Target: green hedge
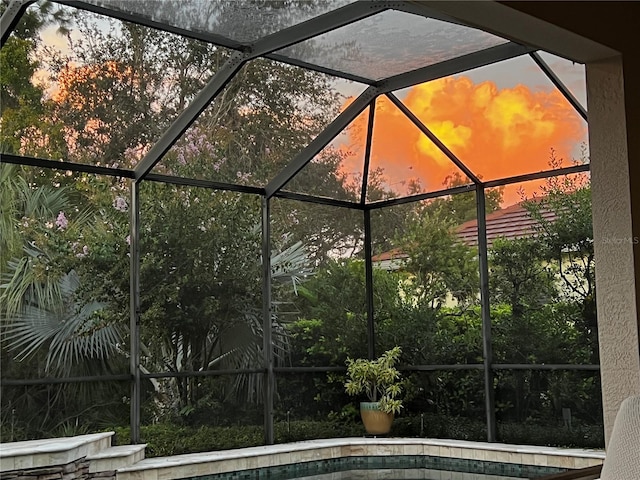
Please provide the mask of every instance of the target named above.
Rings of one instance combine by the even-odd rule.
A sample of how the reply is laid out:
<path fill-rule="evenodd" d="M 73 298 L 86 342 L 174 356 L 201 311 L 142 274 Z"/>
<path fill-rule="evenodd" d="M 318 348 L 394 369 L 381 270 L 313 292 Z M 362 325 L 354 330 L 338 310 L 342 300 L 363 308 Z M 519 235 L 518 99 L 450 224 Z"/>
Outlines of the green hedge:
<path fill-rule="evenodd" d="M 262 426 L 213 427 L 209 426 L 195 427 L 180 426 L 164 423 L 141 427 L 141 441 L 147 444 L 146 451 L 146 457 L 167 456 L 208 451 L 221 450 L 261 445 L 265 444 Z M 120 445 L 129 443 L 130 435 L 130 427 L 120 427 L 115 429 L 116 433 L 116 444 Z"/>
<path fill-rule="evenodd" d="M 211 426 L 191 427 L 168 424 L 141 426 L 141 440 L 147 444 L 146 455 L 150 457 L 165 456 L 264 445 L 263 426 L 249 426 L 215 427 Z M 498 441 L 506 443 L 584 448 L 604 448 L 603 426 L 582 426 L 569 430 L 563 427 L 557 427 L 521 424 L 498 424 Z M 486 426 L 483 422 L 461 417 L 448 417 L 433 415 L 425 415 L 421 417 L 400 417 L 395 420 L 390 436 L 405 437 L 449 438 L 453 439 L 477 441 L 486 441 Z M 365 432 L 360 422 L 314 421 L 294 421 L 275 423 L 275 443 L 280 443 L 327 438 L 355 437 L 364 436 Z M 130 432 L 128 427 L 115 428 L 117 445 L 129 443 Z"/>
<path fill-rule="evenodd" d="M 532 445 L 539 445 L 578 448 L 589 448 L 604 449 L 604 430 L 602 425 L 582 425 L 575 427 L 570 430 L 562 426 L 543 426 L 531 424 L 498 424 L 498 440 L 505 443 Z"/>
<path fill-rule="evenodd" d="M 249 426 L 215 427 L 211 426 L 191 427 L 168 424 L 141 426 L 141 441 L 147 444 L 146 457 L 164 456 L 256 446 L 264 444 L 263 426 Z M 307 421 L 296 421 L 288 423 L 284 422 L 275 425 L 275 437 L 277 443 L 282 443 L 315 439 L 361 436 L 365 433 L 360 423 L 344 424 L 333 422 Z M 128 443 L 130 438 L 130 427 L 116 427 L 116 443 L 120 445 Z"/>

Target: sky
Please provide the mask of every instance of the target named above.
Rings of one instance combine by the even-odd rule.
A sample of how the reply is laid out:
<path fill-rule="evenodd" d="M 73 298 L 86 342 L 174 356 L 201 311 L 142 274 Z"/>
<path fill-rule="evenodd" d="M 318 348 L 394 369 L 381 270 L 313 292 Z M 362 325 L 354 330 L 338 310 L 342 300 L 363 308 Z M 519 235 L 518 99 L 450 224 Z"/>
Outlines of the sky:
<path fill-rule="evenodd" d="M 396 93 L 404 104 L 475 174 L 486 180 L 490 180 L 548 170 L 551 152 L 568 167 L 576 160 L 584 161 L 588 126 L 530 57 L 526 56 L 409 88 Z M 402 195 L 407 193 L 407 179 L 420 181 L 422 192 L 441 190 L 448 175 L 457 172 L 463 174 L 404 114 L 385 98 L 376 104 L 370 168 L 383 168 L 387 187 Z M 333 145 L 347 156 L 342 166 L 344 172 L 356 176 L 361 173 L 367 118 L 367 110 L 355 120 L 347 133 L 339 137 Z M 586 100 L 583 67 L 549 54 L 542 54 L 545 60 L 584 106 Z M 537 181 L 505 187 L 503 206 L 511 205 L 536 192 L 545 181 Z"/>

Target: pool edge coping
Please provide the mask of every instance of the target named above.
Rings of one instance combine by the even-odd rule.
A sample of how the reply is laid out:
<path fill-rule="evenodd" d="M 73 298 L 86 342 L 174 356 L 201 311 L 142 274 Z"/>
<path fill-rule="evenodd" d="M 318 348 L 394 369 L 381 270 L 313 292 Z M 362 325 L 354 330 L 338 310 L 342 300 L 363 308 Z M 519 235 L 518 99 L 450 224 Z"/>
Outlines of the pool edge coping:
<path fill-rule="evenodd" d="M 152 457 L 127 467 L 116 469 L 117 480 L 172 480 L 267 467 L 276 467 L 294 463 L 344 457 L 392 455 L 431 455 L 496 462 L 569 468 L 579 468 L 601 464 L 606 456 L 603 450 L 576 449 L 538 446 L 473 442 L 460 440 L 403 438 L 351 438 L 323 439 L 209 452 L 195 453 L 166 457 Z"/>

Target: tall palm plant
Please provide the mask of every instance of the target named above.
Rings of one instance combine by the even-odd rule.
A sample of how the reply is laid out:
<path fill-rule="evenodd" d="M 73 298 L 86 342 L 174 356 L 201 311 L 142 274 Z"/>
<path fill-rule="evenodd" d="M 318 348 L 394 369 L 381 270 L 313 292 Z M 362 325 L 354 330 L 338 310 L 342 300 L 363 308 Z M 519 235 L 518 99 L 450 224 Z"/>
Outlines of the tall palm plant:
<path fill-rule="evenodd" d="M 32 186 L 20 172 L 18 166 L 3 164 L 0 167 L 0 303 L 0 318 L 5 321 L 21 311 L 23 305 L 51 306 L 61 301 L 61 293 L 57 279 L 34 267 L 37 261 L 48 263 L 51 259 L 46 251 L 36 245 L 21 233 L 22 227 L 45 218 L 54 218 L 58 212 L 66 210 L 70 205 L 64 188 L 54 188 L 47 186 Z"/>
<path fill-rule="evenodd" d="M 80 300 L 80 276 L 71 268 L 77 259 L 67 248 L 69 239 L 83 237 L 94 224 L 94 215 L 90 209 L 79 211 L 71 204 L 68 188 L 51 185 L 40 185 L 40 181 L 29 180 L 31 173 L 12 165 L 1 164 L 0 169 L 0 317 L 0 339 L 3 355 L 2 376 L 52 376 L 63 377 L 101 373 L 112 370 L 114 354 L 123 342 L 121 328 L 104 320 L 105 303 Z M 2 412 L 12 412 L 17 404 L 15 420 L 18 430 L 34 435 L 56 431 L 57 426 L 80 421 L 86 426 L 104 417 L 104 404 L 118 406 L 118 400 L 122 398 L 121 386 L 114 383 L 48 385 L 2 391 Z M 61 212 L 73 212 L 73 219 L 67 220 Z"/>
<path fill-rule="evenodd" d="M 80 303 L 76 294 L 81 282 L 74 270 L 59 279 L 59 287 L 62 297 L 62 303 L 54 308 L 45 308 L 32 304 L 25 305 L 21 311 L 15 314 L 4 330 L 2 340 L 10 351 L 14 351 L 16 361 L 25 360 L 35 355 L 38 351 L 45 350 L 45 372 L 68 376 L 73 367 L 87 360 L 105 361 L 115 352 L 122 343 L 122 334 L 117 324 L 104 323 L 99 313 L 106 307 L 105 303 L 98 302 Z"/>
<path fill-rule="evenodd" d="M 283 250 L 272 252 L 271 261 L 271 276 L 275 288 L 290 286 L 296 293 L 299 285 L 313 273 L 310 257 L 304 244 L 299 241 Z M 263 338 L 263 318 L 262 311 L 247 304 L 244 310 L 244 316 L 246 320 L 245 330 L 246 334 L 238 338 L 244 338 L 244 342 L 235 348 L 233 358 L 236 368 L 249 368 L 253 365 L 261 365 L 264 351 Z M 272 338 L 271 346 L 276 364 L 284 364 L 286 358 L 290 351 L 289 340 L 285 327 L 286 319 L 284 315 L 278 313 L 278 309 L 282 304 L 274 301 L 275 308 L 272 312 L 271 318 Z M 260 374 L 243 374 L 235 377 L 233 392 L 236 397 L 242 397 L 248 401 L 260 401 L 262 397 L 264 376 Z"/>
<path fill-rule="evenodd" d="M 65 187 L 31 184 L 18 166 L 2 164 L 0 168 L 0 194 L 2 198 L 2 210 L 0 216 L 0 249 L 3 253 L 0 275 L 0 329 L 2 345 L 14 354 L 15 360 L 27 360 L 40 351 L 46 351 L 45 372 L 68 374 L 72 366 L 82 363 L 84 359 L 105 359 L 122 340 L 117 326 L 101 324 L 99 313 L 106 304 L 95 302 L 81 302 L 77 294 L 81 279 L 74 270 L 64 273 L 51 273 L 67 253 L 56 251 L 54 239 L 63 234 L 62 226 L 57 230 L 54 221 L 61 212 L 73 210 Z M 65 220 L 64 230 L 78 236 L 82 230 L 92 225 L 92 212 L 88 209 L 77 213 L 72 223 Z M 53 228 L 44 228 L 46 235 L 39 236 L 39 229 L 48 222 Z"/>

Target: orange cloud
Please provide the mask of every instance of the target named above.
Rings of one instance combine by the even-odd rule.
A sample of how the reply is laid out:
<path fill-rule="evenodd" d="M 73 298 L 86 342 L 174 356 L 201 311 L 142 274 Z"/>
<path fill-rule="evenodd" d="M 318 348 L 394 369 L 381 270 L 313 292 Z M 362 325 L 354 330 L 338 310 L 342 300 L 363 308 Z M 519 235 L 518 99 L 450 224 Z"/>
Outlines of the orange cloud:
<path fill-rule="evenodd" d="M 557 90 L 532 90 L 523 84 L 509 89 L 500 89 L 492 82 L 475 83 L 466 76 L 441 79 L 411 88 L 402 101 L 471 171 L 485 180 L 489 180 L 547 170 L 550 152 L 553 147 L 557 157 L 570 160 L 577 145 L 586 140 L 586 124 Z M 398 109 L 385 97 L 377 100 L 370 168 L 383 168 L 387 186 L 401 195 L 408 193 L 408 179 L 418 179 L 424 192 L 442 189 L 446 176 L 460 170 Z M 349 133 L 349 148 L 352 152 L 364 147 L 367 115 L 359 115 Z M 505 188 L 505 204 L 515 203 L 520 200 L 517 192 L 518 186 Z M 352 165 L 346 159 L 345 170 L 353 171 L 357 168 L 355 159 L 362 158 L 361 154 L 352 156 Z"/>

